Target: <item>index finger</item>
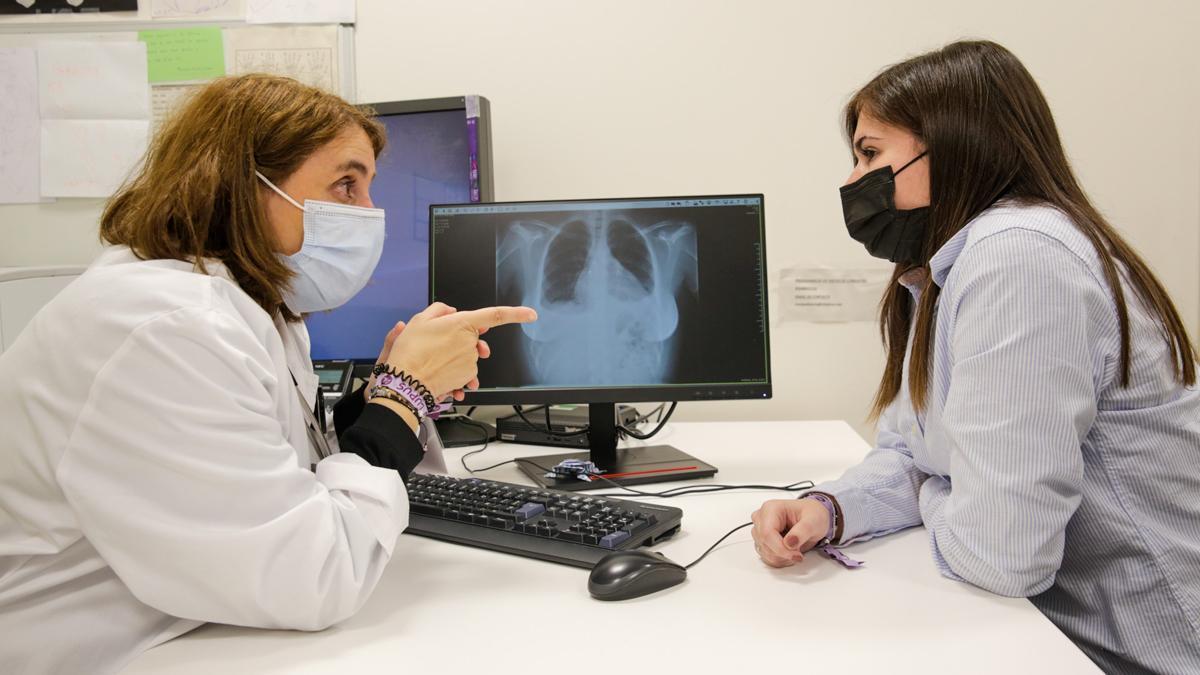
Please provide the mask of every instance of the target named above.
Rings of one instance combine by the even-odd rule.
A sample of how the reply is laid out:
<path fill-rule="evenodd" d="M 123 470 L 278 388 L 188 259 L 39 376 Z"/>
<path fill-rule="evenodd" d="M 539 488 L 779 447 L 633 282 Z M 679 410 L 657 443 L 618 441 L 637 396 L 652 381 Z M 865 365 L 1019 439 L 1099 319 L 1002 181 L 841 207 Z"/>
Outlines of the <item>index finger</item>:
<path fill-rule="evenodd" d="M 528 307 L 495 306 L 474 310 L 459 312 L 458 316 L 466 319 L 469 324 L 478 331 L 513 323 L 527 323 L 537 320 L 537 312 Z"/>

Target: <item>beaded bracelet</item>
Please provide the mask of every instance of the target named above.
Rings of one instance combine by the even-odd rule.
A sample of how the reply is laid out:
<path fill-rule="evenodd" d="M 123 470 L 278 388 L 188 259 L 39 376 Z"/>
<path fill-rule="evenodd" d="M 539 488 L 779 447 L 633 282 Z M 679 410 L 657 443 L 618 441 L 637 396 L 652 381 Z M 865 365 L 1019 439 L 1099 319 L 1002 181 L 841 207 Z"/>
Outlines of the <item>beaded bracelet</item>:
<path fill-rule="evenodd" d="M 424 416 L 420 410 L 410 401 L 396 392 L 388 388 L 384 388 L 376 387 L 372 392 L 370 398 L 372 401 L 376 399 L 385 399 L 394 401 L 413 413 L 419 422 Z"/>

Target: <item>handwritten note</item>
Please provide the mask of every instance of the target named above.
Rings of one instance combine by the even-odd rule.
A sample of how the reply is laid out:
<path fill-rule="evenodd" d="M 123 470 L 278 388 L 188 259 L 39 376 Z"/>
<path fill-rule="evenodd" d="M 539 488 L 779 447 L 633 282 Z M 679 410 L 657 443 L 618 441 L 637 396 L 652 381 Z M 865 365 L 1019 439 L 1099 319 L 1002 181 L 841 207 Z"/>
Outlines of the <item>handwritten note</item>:
<path fill-rule="evenodd" d="M 244 0 L 153 0 L 151 7 L 151 15 L 153 19 L 180 17 L 238 20 L 244 18 L 245 14 Z"/>
<path fill-rule="evenodd" d="M 40 110 L 42 118 L 75 119 L 148 119 L 150 111 L 146 45 L 140 42 L 48 42 L 38 45 L 38 65 Z"/>
<path fill-rule="evenodd" d="M 246 19 L 248 23 L 355 23 L 355 0 L 247 0 Z"/>
<path fill-rule="evenodd" d="M 37 78 L 36 51 L 31 48 L 0 49 L 0 203 L 30 203 L 40 201 L 39 182 L 39 115 L 37 99 Z"/>
<path fill-rule="evenodd" d="M 139 39 L 147 46 L 148 78 L 150 83 L 195 81 L 211 79 L 225 75 L 224 53 L 221 28 L 216 27 L 139 31 Z"/>
<path fill-rule="evenodd" d="M 111 195 L 128 176 L 140 159 L 147 145 L 149 126 L 149 120 L 44 120 L 41 124 L 41 145 L 42 157 L 40 177 L 42 195 L 56 197 L 106 197 Z"/>

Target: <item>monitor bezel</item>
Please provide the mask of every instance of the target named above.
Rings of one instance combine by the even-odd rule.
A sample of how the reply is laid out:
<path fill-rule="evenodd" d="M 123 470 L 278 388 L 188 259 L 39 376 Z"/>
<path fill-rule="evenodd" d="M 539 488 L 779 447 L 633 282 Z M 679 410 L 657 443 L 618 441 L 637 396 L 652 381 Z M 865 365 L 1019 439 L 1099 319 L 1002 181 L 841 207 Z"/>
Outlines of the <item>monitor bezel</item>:
<path fill-rule="evenodd" d="M 772 363 L 770 337 L 765 201 L 764 193 L 724 194 L 586 198 L 489 202 L 486 206 L 598 203 L 606 202 L 757 198 L 760 203 L 760 239 L 762 243 L 762 272 L 760 280 L 763 303 L 764 338 L 766 377 L 763 383 L 703 385 L 692 384 L 670 385 L 644 385 L 621 387 L 513 389 L 483 389 L 465 392 L 464 405 L 505 405 L 591 403 L 727 400 L 770 400 L 773 394 Z M 438 208 L 482 206 L 481 203 L 430 204 L 430 221 L 428 274 L 429 302 L 434 302 L 434 210 Z"/>
<path fill-rule="evenodd" d="M 480 201 L 470 203 L 490 203 L 495 199 L 494 188 L 490 101 L 484 96 L 478 94 L 479 116 L 476 128 L 478 136 L 477 158 L 480 180 Z M 467 109 L 466 96 L 446 97 L 356 104 L 359 108 L 380 117 L 385 116 L 453 111 L 462 110 L 465 115 Z"/>

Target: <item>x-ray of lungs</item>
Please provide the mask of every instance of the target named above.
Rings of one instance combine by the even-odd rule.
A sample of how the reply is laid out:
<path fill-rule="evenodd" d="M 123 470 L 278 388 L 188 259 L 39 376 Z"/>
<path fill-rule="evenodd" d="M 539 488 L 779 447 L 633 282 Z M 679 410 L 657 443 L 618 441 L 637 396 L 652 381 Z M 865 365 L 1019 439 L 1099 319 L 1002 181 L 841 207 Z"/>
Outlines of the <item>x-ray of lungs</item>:
<path fill-rule="evenodd" d="M 532 220 L 517 220 L 497 231 L 497 287 L 503 295 L 538 310 L 539 321 L 522 326 L 524 352 L 530 373 L 539 385 L 591 386 L 653 384 L 668 381 L 679 336 L 679 300 L 684 293 L 699 296 L 696 227 L 688 222 L 664 221 L 646 225 L 621 212 L 596 211 L 585 219 L 575 218 L 556 224 Z"/>

